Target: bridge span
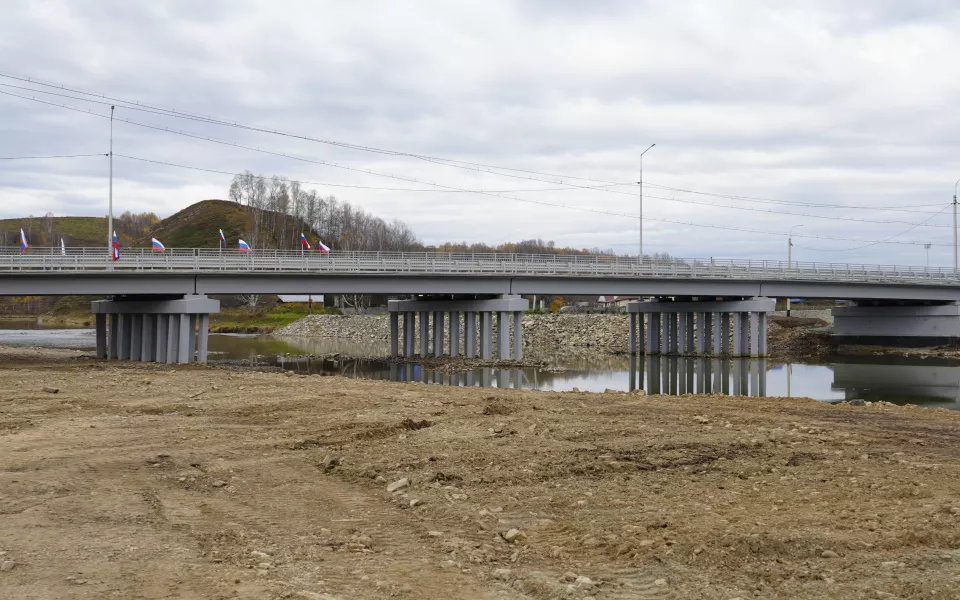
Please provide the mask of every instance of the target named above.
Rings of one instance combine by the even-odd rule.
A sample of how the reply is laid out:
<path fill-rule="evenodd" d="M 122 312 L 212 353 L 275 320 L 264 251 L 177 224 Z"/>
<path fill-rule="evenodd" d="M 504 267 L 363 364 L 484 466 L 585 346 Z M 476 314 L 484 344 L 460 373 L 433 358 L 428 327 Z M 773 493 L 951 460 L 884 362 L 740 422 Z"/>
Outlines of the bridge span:
<path fill-rule="evenodd" d="M 952 270 L 903 266 L 734 259 L 643 259 L 598 255 L 540 255 L 418 252 L 408 253 L 340 251 L 327 255 L 301 251 L 212 249 L 124 250 L 119 261 L 111 261 L 102 249 L 35 248 L 26 253 L 0 252 L 0 295 L 92 295 L 113 297 L 94 303 L 99 357 L 172 362 L 205 361 L 208 315 L 219 310 L 219 303 L 207 295 L 248 294 L 372 294 L 408 297 L 390 304 L 392 354 L 448 354 L 492 358 L 495 346 L 500 359 L 522 358 L 522 312 L 530 305 L 521 295 L 618 295 L 644 299 L 629 306 L 629 350 L 635 354 L 762 356 L 766 351 L 766 318 L 777 297 L 851 299 L 858 305 L 835 310 L 835 327 L 848 342 L 882 336 L 885 342 L 960 342 L 960 279 Z"/>

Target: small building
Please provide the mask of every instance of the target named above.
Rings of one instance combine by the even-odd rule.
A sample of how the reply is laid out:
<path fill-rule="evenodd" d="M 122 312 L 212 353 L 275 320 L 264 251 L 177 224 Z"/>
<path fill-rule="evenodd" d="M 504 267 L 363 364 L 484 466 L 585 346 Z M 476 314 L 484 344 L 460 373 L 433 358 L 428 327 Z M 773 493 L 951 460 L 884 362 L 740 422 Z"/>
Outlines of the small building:
<path fill-rule="evenodd" d="M 286 304 L 301 303 L 305 304 L 310 303 L 324 304 L 324 295 L 278 295 L 278 302 Z"/>
<path fill-rule="evenodd" d="M 625 308 L 631 302 L 639 301 L 639 297 L 631 296 L 600 296 L 597 302 L 601 307 L 610 309 L 617 308 Z"/>

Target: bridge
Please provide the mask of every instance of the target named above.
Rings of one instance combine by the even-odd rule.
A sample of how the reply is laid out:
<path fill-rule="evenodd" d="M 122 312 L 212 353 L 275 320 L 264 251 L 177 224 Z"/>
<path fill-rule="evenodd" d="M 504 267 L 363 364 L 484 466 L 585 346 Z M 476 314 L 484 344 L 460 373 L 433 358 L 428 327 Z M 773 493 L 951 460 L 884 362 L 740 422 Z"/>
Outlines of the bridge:
<path fill-rule="evenodd" d="M 491 359 L 495 346 L 500 359 L 522 359 L 521 314 L 530 304 L 520 296 L 557 295 L 616 295 L 648 299 L 630 304 L 630 352 L 635 354 L 761 356 L 766 352 L 766 315 L 778 297 L 847 299 L 858 305 L 835 310 L 835 331 L 848 341 L 935 343 L 960 340 L 960 278 L 950 269 L 885 265 L 734 259 L 659 259 L 594 255 L 539 255 L 421 252 L 336 252 L 332 254 L 283 250 L 169 249 L 160 254 L 147 249 L 125 249 L 119 261 L 113 263 L 102 248 L 33 248 L 28 252 L 0 250 L 0 295 L 103 295 L 114 299 L 96 302 L 98 355 L 111 358 L 173 362 L 205 360 L 208 314 L 219 311 L 219 303 L 206 296 L 234 294 L 370 294 L 414 297 L 391 302 L 391 353 L 397 355 L 454 354 Z M 493 336 L 493 316 L 497 317 L 496 340 Z"/>

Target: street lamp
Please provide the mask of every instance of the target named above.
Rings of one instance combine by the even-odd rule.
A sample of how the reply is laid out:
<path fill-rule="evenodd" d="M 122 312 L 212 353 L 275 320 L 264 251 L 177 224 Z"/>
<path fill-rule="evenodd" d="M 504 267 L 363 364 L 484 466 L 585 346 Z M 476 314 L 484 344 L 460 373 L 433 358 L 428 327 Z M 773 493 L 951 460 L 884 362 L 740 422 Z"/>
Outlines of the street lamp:
<path fill-rule="evenodd" d="M 960 183 L 960 179 L 959 178 L 955 184 L 955 192 L 953 198 L 953 226 L 954 256 L 954 275 L 957 276 L 958 272 L 958 240 L 957 209 L 957 188 Z"/>
<path fill-rule="evenodd" d="M 799 225 L 795 225 L 789 230 L 788 237 L 788 271 L 792 265 L 792 234 L 794 229 L 798 227 L 802 227 L 804 225 L 800 224 Z M 791 309 L 791 300 L 788 295 L 786 303 L 787 310 L 786 311 L 786 316 L 789 317 Z"/>
<path fill-rule="evenodd" d="M 926 243 L 925 242 L 924 247 L 926 251 L 926 259 L 925 266 L 926 270 L 929 270 L 929 251 L 931 247 L 932 243 Z"/>
<path fill-rule="evenodd" d="M 640 189 L 640 199 L 639 222 L 639 242 L 638 261 L 642 262 L 643 254 L 643 176 L 643 156 L 657 144 L 654 143 L 641 153 L 640 158 L 640 179 L 639 183 Z"/>

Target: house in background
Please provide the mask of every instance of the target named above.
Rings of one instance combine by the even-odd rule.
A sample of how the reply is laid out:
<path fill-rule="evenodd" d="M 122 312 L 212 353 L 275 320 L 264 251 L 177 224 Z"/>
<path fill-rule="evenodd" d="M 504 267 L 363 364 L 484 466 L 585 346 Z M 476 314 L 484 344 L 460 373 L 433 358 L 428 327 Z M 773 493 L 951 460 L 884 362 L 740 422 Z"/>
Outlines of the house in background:
<path fill-rule="evenodd" d="M 640 297 L 632 296 L 600 296 L 597 301 L 601 308 L 608 309 L 608 310 L 619 309 L 626 310 L 628 303 L 638 301 Z"/>

